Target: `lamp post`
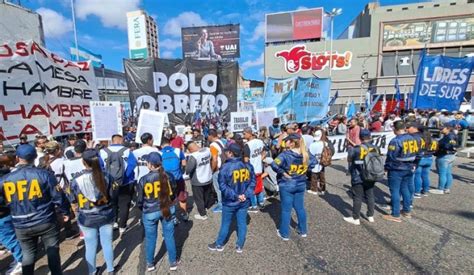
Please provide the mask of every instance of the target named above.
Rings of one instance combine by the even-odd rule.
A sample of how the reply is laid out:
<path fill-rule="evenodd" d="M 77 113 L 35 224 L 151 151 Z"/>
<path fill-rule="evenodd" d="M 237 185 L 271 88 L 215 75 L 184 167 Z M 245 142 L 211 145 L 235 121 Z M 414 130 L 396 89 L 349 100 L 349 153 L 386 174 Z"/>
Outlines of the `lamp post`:
<path fill-rule="evenodd" d="M 342 14 L 342 9 L 340 8 L 333 8 L 331 12 L 327 12 L 326 15 L 330 17 L 331 23 L 330 22 L 331 26 L 330 28 L 331 33 L 330 52 L 330 60 L 329 75 L 331 79 L 332 73 L 332 66 L 333 46 L 333 32 L 334 28 L 333 24 L 334 20 L 334 17 Z"/>

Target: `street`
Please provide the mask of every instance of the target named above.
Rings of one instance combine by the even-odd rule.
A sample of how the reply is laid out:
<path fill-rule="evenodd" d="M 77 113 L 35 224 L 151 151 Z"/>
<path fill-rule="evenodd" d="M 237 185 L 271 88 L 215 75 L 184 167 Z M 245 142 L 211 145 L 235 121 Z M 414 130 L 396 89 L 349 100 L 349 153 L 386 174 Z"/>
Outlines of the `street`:
<path fill-rule="evenodd" d="M 243 254 L 236 254 L 234 247 L 236 234 L 234 229 L 223 252 L 212 252 L 207 249 L 207 244 L 214 241 L 218 232 L 220 221 L 220 214 L 210 213 L 207 221 L 191 221 L 177 225 L 175 234 L 178 251 L 181 262 L 178 268 L 178 273 L 198 274 L 211 273 L 304 273 L 308 272 L 343 273 L 474 273 L 474 187 L 473 183 L 474 159 L 457 158 L 454 169 L 455 181 L 450 195 L 433 195 L 415 200 L 412 220 L 403 219 L 403 223 L 395 223 L 382 220 L 381 216 L 386 211 L 381 208 L 389 198 L 388 188 L 380 183 L 376 185 L 376 208 L 375 223 L 371 224 L 362 218 L 360 227 L 343 222 L 342 217 L 351 214 L 352 201 L 347 191 L 350 186 L 350 178 L 344 174 L 345 161 L 338 161 L 325 171 L 328 182 L 328 192 L 320 197 L 308 194 L 305 196 L 308 218 L 309 233 L 307 239 L 302 239 L 293 231 L 289 242 L 284 242 L 276 236 L 276 226 L 279 222 L 280 205 L 278 199 L 269 199 L 263 213 L 253 213 L 248 216 L 248 234 Z M 143 235 L 139 222 L 139 212 L 135 208 L 130 217 L 131 228 L 120 239 L 115 231 L 115 263 L 119 274 L 146 274 L 145 254 L 142 241 Z M 87 269 L 84 257 L 84 246 L 82 241 L 77 239 L 70 241 L 62 241 L 61 252 L 64 274 L 87 274 Z M 161 233 L 157 248 L 157 270 L 153 274 L 161 274 L 170 272 Z M 42 250 L 41 257 L 36 265 L 37 274 L 48 274 L 47 261 Z M 0 263 L 2 273 L 11 259 L 3 257 Z M 432 187 L 437 185 L 437 174 L 431 172 Z M 98 254 L 98 267 L 103 264 L 101 250 Z M 191 219 L 197 210 L 193 209 L 190 215 Z M 363 216 L 366 210 L 364 203 L 362 210 Z M 105 273 L 105 266 L 100 270 Z"/>

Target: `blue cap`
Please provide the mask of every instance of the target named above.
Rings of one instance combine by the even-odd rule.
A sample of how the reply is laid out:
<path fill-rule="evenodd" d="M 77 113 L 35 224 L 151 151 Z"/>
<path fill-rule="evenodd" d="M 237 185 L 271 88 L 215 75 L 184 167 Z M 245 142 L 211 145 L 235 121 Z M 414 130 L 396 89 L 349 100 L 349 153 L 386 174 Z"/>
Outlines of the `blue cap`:
<path fill-rule="evenodd" d="M 149 153 L 149 154 L 142 157 L 144 160 L 153 165 L 160 165 L 162 163 L 162 159 L 160 154 L 157 152 L 151 152 L 153 153 Z"/>
<path fill-rule="evenodd" d="M 22 159 L 29 161 L 36 159 L 37 155 L 36 149 L 31 145 L 29 144 L 23 144 L 19 146 L 18 147 L 16 151 L 16 156 Z"/>
<path fill-rule="evenodd" d="M 362 139 L 370 139 L 371 137 L 371 132 L 367 129 L 361 129 L 360 133 L 359 134 L 359 138 Z"/>
<path fill-rule="evenodd" d="M 298 134 L 292 133 L 294 134 L 291 134 L 284 138 L 284 141 L 293 140 L 297 140 L 301 139 L 301 136 Z"/>
<path fill-rule="evenodd" d="M 236 143 L 233 143 L 229 145 L 225 148 L 225 151 L 229 151 L 233 153 L 234 157 L 241 157 L 242 155 L 242 150 L 241 146 Z"/>
<path fill-rule="evenodd" d="M 98 150 L 92 149 L 87 149 L 83 152 L 82 157 L 82 158 L 86 160 L 90 160 L 94 158 L 97 158 L 99 155 L 97 151 Z"/>

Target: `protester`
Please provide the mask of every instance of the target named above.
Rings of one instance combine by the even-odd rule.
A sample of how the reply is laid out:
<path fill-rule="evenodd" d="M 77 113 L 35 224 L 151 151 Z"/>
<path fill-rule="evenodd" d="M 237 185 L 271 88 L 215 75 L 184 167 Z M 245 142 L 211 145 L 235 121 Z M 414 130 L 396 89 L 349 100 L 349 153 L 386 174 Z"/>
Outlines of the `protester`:
<path fill-rule="evenodd" d="M 55 205 L 63 215 L 63 220 L 68 222 L 70 213 L 70 205 L 64 198 L 64 194 L 58 185 L 54 175 L 46 170 L 34 167 L 33 163 L 37 157 L 37 152 L 33 146 L 25 144 L 19 146 L 16 152 L 18 159 L 18 164 L 15 170 L 2 178 L 0 178 L 0 188 L 4 200 L 10 209 L 17 238 L 20 243 L 23 255 L 22 262 L 22 270 L 23 274 L 34 274 L 34 268 L 38 243 L 38 238 L 41 237 L 48 259 L 48 266 L 52 275 L 62 274 L 61 263 L 59 249 L 59 229 L 56 217 Z M 19 182 L 27 184 L 21 188 L 17 188 Z"/>
<path fill-rule="evenodd" d="M 94 274 L 97 272 L 96 265 L 97 247 L 100 239 L 108 274 L 113 274 L 114 270 L 113 241 L 113 224 L 115 215 L 112 203 L 116 197 L 116 193 L 113 186 L 114 179 L 109 175 L 104 175 L 101 169 L 98 152 L 94 149 L 87 149 L 82 155 L 82 160 L 85 170 L 82 175 L 75 178 L 71 183 L 69 197 L 71 203 L 78 204 L 78 221 L 81 231 L 84 235 L 85 249 L 85 256 L 88 268 L 89 274 Z"/>
<path fill-rule="evenodd" d="M 174 226 L 173 217 L 175 213 L 175 207 L 172 203 L 171 196 L 172 192 L 169 179 L 162 166 L 162 160 L 159 153 L 153 152 L 146 156 L 147 165 L 150 172 L 141 178 L 137 188 L 137 206 L 142 210 L 142 220 L 145 231 L 145 246 L 147 267 L 147 271 L 153 271 L 156 269 L 154 260 L 157 237 L 158 224 L 161 220 L 164 240 L 167 249 L 170 268 L 171 271 L 175 271 L 179 262 L 176 255 L 176 246 L 174 236 Z"/>
<path fill-rule="evenodd" d="M 187 163 L 185 171 L 190 177 L 194 201 L 198 210 L 198 214 L 194 215 L 194 218 L 198 220 L 205 220 L 208 218 L 206 209 L 208 209 L 214 204 L 214 200 L 212 198 L 213 189 L 212 182 L 211 155 L 209 148 L 200 148 L 195 142 L 190 142 L 187 147 L 190 154 Z"/>
<path fill-rule="evenodd" d="M 36 135 L 34 143 L 36 152 L 37 152 L 37 157 L 34 162 L 35 166 L 37 166 L 39 165 L 40 157 L 41 159 L 44 155 L 45 144 L 49 141 L 45 135 L 37 134 L 39 135 Z"/>
<path fill-rule="evenodd" d="M 247 228 L 247 212 L 249 205 L 249 198 L 254 195 L 255 190 L 256 178 L 252 165 L 242 161 L 242 149 L 238 144 L 233 144 L 226 148 L 225 152 L 227 159 L 220 170 L 218 181 L 220 189 L 222 192 L 222 201 L 223 205 L 221 222 L 221 226 L 216 241 L 207 247 L 213 251 L 223 251 L 225 242 L 228 236 L 230 226 L 234 215 L 236 216 L 237 226 L 237 233 L 236 252 L 241 253 L 246 240 Z"/>
<path fill-rule="evenodd" d="M 371 124 L 370 125 L 370 131 L 373 132 L 382 132 L 383 128 L 382 122 L 380 117 L 377 115 L 375 116 L 374 116 Z"/>
<path fill-rule="evenodd" d="M 213 185 L 214 189 L 217 194 L 217 200 L 218 198 L 217 206 L 213 210 L 214 213 L 218 213 L 222 211 L 222 195 L 219 189 L 218 178 L 220 168 L 225 161 L 226 157 L 224 153 L 224 146 L 222 142 L 217 135 L 217 131 L 212 128 L 209 132 L 208 140 L 210 144 L 211 160 L 211 165 L 213 172 Z"/>
<path fill-rule="evenodd" d="M 140 139 L 142 143 L 142 147 L 133 151 L 133 155 L 134 155 L 137 161 L 137 164 L 134 171 L 135 181 L 139 182 L 141 178 L 142 177 L 149 173 L 148 167 L 146 162 L 143 157 L 153 152 L 160 152 L 157 148 L 153 146 L 154 142 L 153 135 L 147 132 L 141 135 Z"/>
<path fill-rule="evenodd" d="M 449 194 L 452 185 L 453 179 L 452 173 L 453 163 L 455 159 L 455 155 L 457 150 L 457 137 L 454 133 L 452 127 L 448 125 L 449 126 L 444 126 L 441 132 L 443 136 L 438 143 L 438 149 L 435 154 L 436 158 L 436 166 L 437 164 L 439 178 L 438 189 L 431 189 L 429 193 L 438 194 Z"/>
<path fill-rule="evenodd" d="M 304 207 L 304 196 L 306 189 L 307 171 L 314 168 L 315 164 L 314 157 L 308 154 L 303 140 L 300 135 L 294 134 L 289 134 L 284 140 L 285 146 L 288 150 L 283 151 L 274 161 L 271 166 L 278 175 L 278 180 L 281 203 L 281 216 L 279 229 L 277 231 L 278 236 L 285 241 L 289 241 L 289 228 L 291 217 L 291 211 L 294 207 L 298 220 L 297 228 L 298 233 L 302 238 L 307 237 L 307 230 L 306 211 Z"/>
<path fill-rule="evenodd" d="M 243 129 L 244 137 L 247 141 L 243 149 L 243 158 L 244 162 L 251 164 L 254 170 L 256 183 L 255 187 L 255 191 L 253 195 L 247 198 L 251 200 L 251 207 L 249 208 L 249 212 L 257 213 L 259 208 L 262 209 L 264 208 L 264 192 L 262 176 L 263 170 L 263 160 L 266 156 L 265 146 L 262 140 L 255 138 L 252 128 L 248 127 Z"/>
<path fill-rule="evenodd" d="M 277 135 L 281 133 L 280 124 L 280 119 L 277 117 L 273 119 L 272 123 L 273 124 L 268 127 L 269 133 L 269 135 L 270 139 L 274 139 L 278 138 Z"/>
<path fill-rule="evenodd" d="M 336 129 L 336 135 L 346 135 L 347 131 L 347 118 L 344 116 L 343 116 L 339 118 L 339 122 Z"/>
<path fill-rule="evenodd" d="M 347 132 L 346 138 L 347 142 L 347 148 L 348 156 L 352 155 L 351 152 L 354 147 L 361 144 L 361 141 L 359 137 L 360 135 L 360 125 L 359 127 L 357 118 L 352 118 L 349 123 L 349 128 Z M 348 160 L 348 166 L 351 162 L 350 158 L 349 157 Z M 348 173 L 345 174 L 348 175 Z"/>
<path fill-rule="evenodd" d="M 322 129 L 315 130 L 314 138 L 314 142 L 310 145 L 309 150 L 310 154 L 314 157 L 315 161 L 315 167 L 311 170 L 310 179 L 310 188 L 307 192 L 314 195 L 320 195 L 318 194 L 324 195 L 326 191 L 326 187 L 325 168 L 321 163 L 321 158 L 324 148 L 329 146 L 325 133 Z"/>
<path fill-rule="evenodd" d="M 415 181 L 415 191 L 414 198 L 420 198 L 423 196 L 428 196 L 428 192 L 430 191 L 430 180 L 429 175 L 433 161 L 433 153 L 437 151 L 438 142 L 432 138 L 430 131 L 425 126 L 420 126 L 419 131 L 422 140 L 422 144 L 420 148 L 420 153 L 421 157 L 417 165 L 415 172 L 414 183 Z"/>
<path fill-rule="evenodd" d="M 74 135 L 69 135 L 67 141 L 68 146 L 65 148 L 64 153 L 64 158 L 66 159 L 70 159 L 74 157 L 74 145 L 77 140 L 77 136 L 73 134 Z"/>
<path fill-rule="evenodd" d="M 191 140 L 196 143 L 199 147 L 203 147 L 204 143 L 204 137 L 205 136 L 201 135 L 201 131 L 197 128 L 194 128 L 192 132 L 192 138 Z"/>
<path fill-rule="evenodd" d="M 313 130 L 312 128 L 308 126 L 304 126 L 302 129 L 303 135 L 302 133 L 302 138 L 303 138 L 306 145 L 306 149 L 309 150 L 310 145 L 313 143 L 314 139 L 313 134 Z"/>
<path fill-rule="evenodd" d="M 184 151 L 185 143 L 183 138 L 177 134 L 176 130 L 173 129 L 171 133 L 170 145 L 175 148 L 179 149 L 182 151 Z"/>
<path fill-rule="evenodd" d="M 366 129 L 362 129 L 359 136 L 362 143 L 359 145 L 355 146 L 351 153 L 350 159 L 352 160 L 349 168 L 351 176 L 351 187 L 353 199 L 353 207 L 352 216 L 343 218 L 345 221 L 355 225 L 360 225 L 360 214 L 362 203 L 364 196 L 367 200 L 367 220 L 370 222 L 374 222 L 374 208 L 375 202 L 373 190 L 376 182 L 368 180 L 363 176 L 365 167 L 364 158 L 370 153 L 372 153 L 380 155 L 380 151 L 371 141 L 371 135 L 370 131 Z"/>

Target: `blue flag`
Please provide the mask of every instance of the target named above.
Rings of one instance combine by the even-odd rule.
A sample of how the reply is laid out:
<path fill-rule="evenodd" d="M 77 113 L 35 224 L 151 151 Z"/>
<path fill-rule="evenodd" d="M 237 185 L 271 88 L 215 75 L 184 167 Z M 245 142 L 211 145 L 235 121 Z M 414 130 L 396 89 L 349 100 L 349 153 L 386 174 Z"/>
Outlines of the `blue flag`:
<path fill-rule="evenodd" d="M 338 97 L 338 89 L 335 94 L 330 100 L 328 104 L 328 106 L 332 106 L 335 102 Z"/>
<path fill-rule="evenodd" d="M 353 100 L 352 100 L 348 108 L 346 116 L 349 120 L 350 119 L 354 116 L 355 116 L 356 112 L 356 108 Z"/>
<path fill-rule="evenodd" d="M 467 88 L 474 65 L 474 57 L 466 57 L 462 58 L 437 55 L 431 56 L 422 56 L 418 70 L 413 93 L 413 108 L 424 109 L 445 109 L 449 111 L 458 111 L 464 98 L 464 94 Z"/>

